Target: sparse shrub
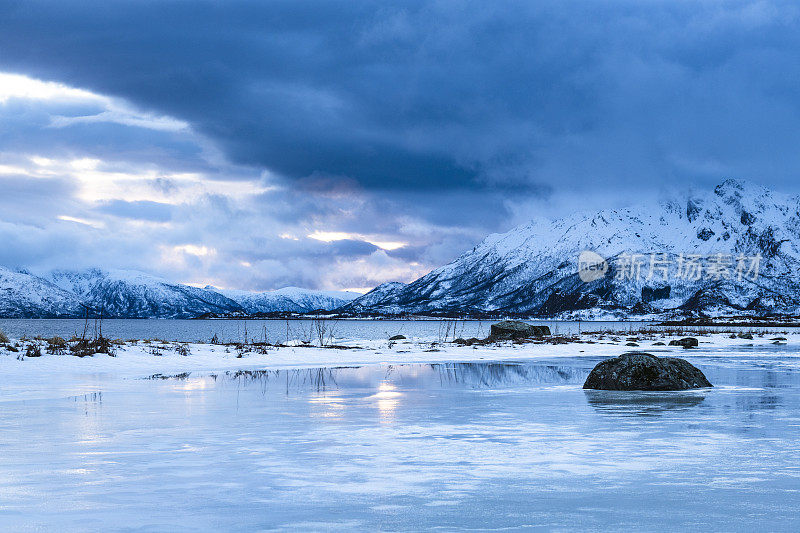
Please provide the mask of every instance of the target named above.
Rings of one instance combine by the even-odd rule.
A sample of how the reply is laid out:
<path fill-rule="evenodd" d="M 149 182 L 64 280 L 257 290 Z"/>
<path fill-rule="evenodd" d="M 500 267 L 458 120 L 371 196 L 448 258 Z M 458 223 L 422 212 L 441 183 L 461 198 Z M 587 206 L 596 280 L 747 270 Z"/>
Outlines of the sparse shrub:
<path fill-rule="evenodd" d="M 218 336 L 215 332 L 210 341 L 210 345 L 211 344 L 217 345 L 215 344 L 220 344 L 220 341 Z"/>
<path fill-rule="evenodd" d="M 175 353 L 182 356 L 189 356 L 191 353 L 189 346 L 187 343 L 175 343 L 174 346 Z"/>
<path fill-rule="evenodd" d="M 80 338 L 69 344 L 70 353 L 74 356 L 80 357 L 84 357 L 93 355 L 90 346 L 90 341 L 87 339 L 80 339 Z"/>
<path fill-rule="evenodd" d="M 117 355 L 110 339 L 106 338 L 102 336 L 100 336 L 95 339 L 91 341 L 91 347 L 94 353 L 101 353 L 113 356 Z"/>
<path fill-rule="evenodd" d="M 10 344 L 10 340 L 2 330 L 0 330 L 0 345 L 3 345 Z"/>
<path fill-rule="evenodd" d="M 156 345 L 154 345 L 150 347 L 149 352 L 151 355 L 156 356 L 163 356 L 163 352 L 161 350 L 160 346 Z"/>
<path fill-rule="evenodd" d="M 236 347 L 236 354 L 237 352 L 236 358 L 243 358 L 244 355 L 250 351 L 248 345 L 244 344 L 237 344 Z"/>
<path fill-rule="evenodd" d="M 67 341 L 60 337 L 56 336 L 46 340 L 47 343 L 46 352 L 51 355 L 64 355 L 68 349 Z"/>
<path fill-rule="evenodd" d="M 41 346 L 37 343 L 32 343 L 27 345 L 26 346 L 24 357 L 42 357 Z"/>
<path fill-rule="evenodd" d="M 110 339 L 100 336 L 94 339 L 78 339 L 68 344 L 70 353 L 74 356 L 81 357 L 92 356 L 98 353 L 106 354 L 112 357 L 116 357 L 116 350 Z"/>

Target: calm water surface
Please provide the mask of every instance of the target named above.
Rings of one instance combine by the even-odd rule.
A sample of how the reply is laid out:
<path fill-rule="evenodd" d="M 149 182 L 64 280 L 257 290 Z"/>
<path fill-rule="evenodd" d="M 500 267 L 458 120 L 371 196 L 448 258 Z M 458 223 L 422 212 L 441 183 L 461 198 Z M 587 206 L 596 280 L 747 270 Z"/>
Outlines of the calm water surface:
<path fill-rule="evenodd" d="M 164 380 L 114 380 L 92 375 L 96 393 L 46 400 L 0 402 L 0 521 L 7 530 L 57 530 L 194 531 L 198 529 L 253 530 L 455 530 L 581 529 L 797 531 L 800 526 L 800 365 L 797 358 L 768 354 L 691 358 L 717 386 L 713 389 L 674 393 L 616 393 L 581 390 L 581 385 L 596 359 L 568 358 L 521 364 L 453 364 L 377 366 L 235 373 Z"/>
<path fill-rule="evenodd" d="M 271 342 L 283 342 L 289 339 L 311 340 L 316 336 L 314 323 L 310 320 L 145 320 L 117 319 L 102 321 L 102 331 L 105 336 L 124 339 L 146 339 L 157 338 L 170 341 L 191 342 L 207 342 L 216 334 L 221 341 L 243 341 L 246 331 L 249 339 L 266 339 Z M 385 339 L 391 336 L 402 334 L 410 338 L 437 339 L 463 337 L 484 337 L 488 335 L 492 321 L 410 320 L 328 320 L 325 327 L 338 339 Z M 44 335 L 49 336 L 57 335 L 67 338 L 73 335 L 81 335 L 86 324 L 84 320 L 74 319 L 0 319 L 0 330 L 13 337 Z M 587 331 L 586 323 L 547 321 L 535 321 L 536 324 L 549 324 L 553 333 L 571 333 L 580 330 Z M 589 329 L 638 329 L 643 323 L 593 322 Z M 90 320 L 88 327 L 89 333 L 93 333 L 100 324 Z"/>
<path fill-rule="evenodd" d="M 159 339 L 184 342 L 207 342 L 215 335 L 222 341 L 243 341 L 246 331 L 248 338 L 278 343 L 293 339 L 312 340 L 316 338 L 315 327 L 311 320 L 142 320 L 118 319 L 102 321 L 102 331 L 105 336 L 123 339 Z M 385 339 L 394 335 L 402 334 L 410 338 L 433 340 L 476 337 L 482 338 L 488 335 L 492 321 L 394 320 L 330 320 L 325 322 L 329 333 L 339 340 L 358 339 Z M 24 336 L 33 337 L 39 335 L 48 337 L 56 335 L 66 338 L 82 334 L 86 323 L 82 320 L 40 319 L 0 319 L 0 330 L 15 338 Z M 590 331 L 635 331 L 643 327 L 653 327 L 651 322 L 614 322 L 528 321 L 532 324 L 547 324 L 554 334 L 569 334 Z M 95 332 L 98 325 L 93 321 L 88 325 L 89 334 Z M 765 331 L 778 331 L 786 328 L 756 328 Z"/>

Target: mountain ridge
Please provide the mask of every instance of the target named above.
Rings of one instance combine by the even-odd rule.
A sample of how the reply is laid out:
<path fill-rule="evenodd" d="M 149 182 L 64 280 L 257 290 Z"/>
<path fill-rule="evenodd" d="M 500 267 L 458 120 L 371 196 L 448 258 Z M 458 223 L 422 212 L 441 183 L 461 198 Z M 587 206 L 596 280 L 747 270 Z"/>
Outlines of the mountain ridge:
<path fill-rule="evenodd" d="M 288 287 L 263 293 L 182 285 L 137 271 L 91 269 L 81 270 L 56 270 L 40 274 L 0 267 L 0 315 L 11 318 L 56 318 L 82 315 L 87 304 L 113 318 L 194 318 L 204 316 L 269 315 L 273 313 L 335 312 L 340 316 L 454 315 L 515 315 L 558 318 L 602 319 L 703 317 L 730 314 L 800 314 L 800 197 L 777 193 L 741 180 L 726 180 L 711 191 L 692 192 L 682 197 L 621 208 L 574 213 L 553 221 L 538 218 L 503 233 L 491 234 L 475 247 L 411 283 L 387 282 L 363 295 L 338 291 L 318 291 Z M 600 276 L 586 280 L 578 262 L 584 253 L 592 253 L 604 270 Z M 759 259 L 756 276 L 740 276 L 740 258 Z M 713 259 L 726 256 L 726 276 L 708 276 L 721 268 Z M 694 278 L 685 275 L 690 266 L 705 274 Z M 661 278 L 653 274 L 661 262 L 664 266 Z M 641 261 L 632 274 L 636 256 Z"/>
<path fill-rule="evenodd" d="M 617 209 L 577 213 L 552 221 L 537 219 L 504 233 L 493 234 L 469 251 L 374 303 L 366 301 L 366 295 L 353 301 L 348 307 L 371 314 L 453 314 L 488 313 L 570 318 L 695 315 L 700 316 L 742 312 L 797 314 L 800 307 L 800 198 L 780 194 L 744 181 L 728 179 L 711 191 L 691 193 L 683 198 Z M 710 268 L 714 255 L 728 255 L 732 261 L 741 255 L 763 258 L 757 279 L 678 279 L 671 275 L 662 280 L 651 278 L 626 279 L 620 275 L 626 255 L 663 254 L 664 260 L 674 264 L 690 255 L 700 255 L 701 270 Z M 607 261 L 608 274 L 587 284 L 579 278 L 577 260 L 583 251 L 592 251 Z"/>
<path fill-rule="evenodd" d="M 140 271 L 91 268 L 82 270 L 59 269 L 40 273 L 33 273 L 24 269 L 14 270 L 0 266 L 0 316 L 7 318 L 78 318 L 84 316 L 87 308 L 91 308 L 91 314 L 112 318 L 197 318 L 203 316 L 231 316 L 263 313 L 308 312 L 320 310 L 329 311 L 346 303 L 359 295 L 340 291 L 319 291 L 290 287 L 266 292 L 228 291 L 211 287 L 201 288 L 173 282 Z M 268 309 L 251 305 L 255 301 L 271 300 L 274 304 Z"/>

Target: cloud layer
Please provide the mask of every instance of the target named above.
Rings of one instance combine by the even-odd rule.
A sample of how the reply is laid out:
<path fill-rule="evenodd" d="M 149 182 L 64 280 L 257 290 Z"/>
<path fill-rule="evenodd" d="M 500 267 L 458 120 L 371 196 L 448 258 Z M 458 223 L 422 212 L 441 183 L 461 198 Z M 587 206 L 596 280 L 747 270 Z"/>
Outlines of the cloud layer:
<path fill-rule="evenodd" d="M 0 1 L 0 155 L 0 236 L 9 244 L 0 254 L 3 264 L 47 267 L 82 263 L 144 269 L 184 281 L 258 290 L 292 284 L 321 288 L 367 287 L 391 279 L 407 280 L 449 260 L 487 234 L 541 214 L 549 216 L 602 204 L 618 205 L 669 186 L 710 185 L 729 175 L 796 192 L 800 159 L 798 144 L 800 17 L 792 2 L 365 2 L 280 1 L 270 2 Z"/>

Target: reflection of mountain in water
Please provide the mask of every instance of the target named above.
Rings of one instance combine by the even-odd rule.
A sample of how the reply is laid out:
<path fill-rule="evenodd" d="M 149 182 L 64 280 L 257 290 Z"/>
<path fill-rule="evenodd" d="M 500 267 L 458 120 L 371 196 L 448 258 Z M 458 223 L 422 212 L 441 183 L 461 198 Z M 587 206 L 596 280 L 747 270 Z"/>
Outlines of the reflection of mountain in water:
<path fill-rule="evenodd" d="M 517 385 L 581 383 L 586 374 L 585 370 L 574 367 L 538 364 L 500 363 L 446 363 L 444 364 L 430 364 L 431 369 L 438 374 L 441 385 L 457 386 L 473 388 L 480 388 Z"/>
<path fill-rule="evenodd" d="M 388 382 L 399 388 L 412 389 L 490 388 L 542 384 L 581 384 L 587 371 L 583 368 L 545 364 L 495 363 L 438 363 L 433 364 L 384 365 L 376 366 L 279 370 L 241 370 L 220 376 L 223 381 L 241 387 L 260 387 L 265 391 L 279 389 L 287 392 L 307 390 L 320 391 L 332 389 L 372 389 Z"/>
<path fill-rule="evenodd" d="M 277 385 L 285 387 L 286 391 L 293 390 L 309 390 L 322 391 L 332 388 L 339 388 L 337 381 L 337 373 L 344 368 L 314 368 L 312 369 L 268 370 L 240 370 L 224 374 L 224 379 L 233 382 L 238 386 L 243 387 L 260 386 L 264 391 Z"/>

